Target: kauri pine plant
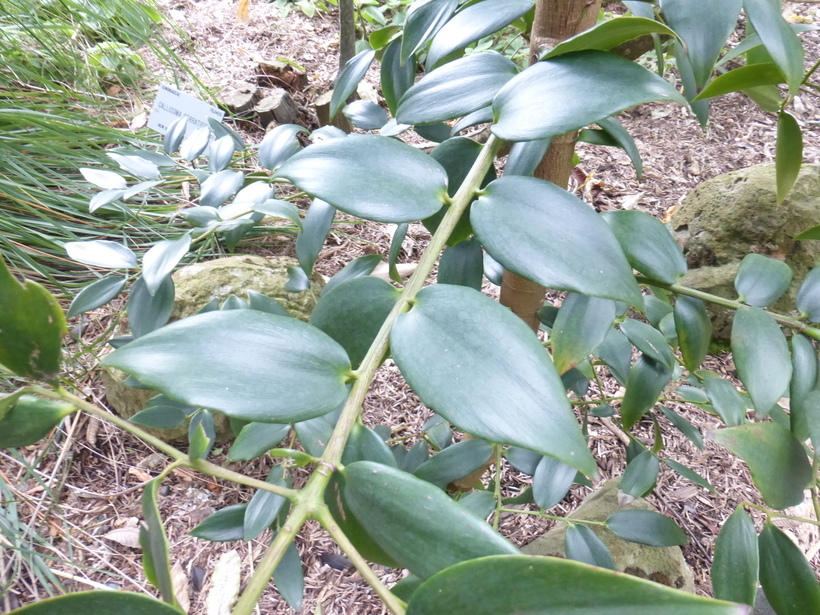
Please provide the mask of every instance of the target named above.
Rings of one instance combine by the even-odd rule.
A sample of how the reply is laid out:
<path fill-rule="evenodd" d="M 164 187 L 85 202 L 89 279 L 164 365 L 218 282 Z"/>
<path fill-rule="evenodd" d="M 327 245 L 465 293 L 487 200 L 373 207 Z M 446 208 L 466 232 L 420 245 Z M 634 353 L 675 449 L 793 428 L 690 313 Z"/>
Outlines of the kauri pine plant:
<path fill-rule="evenodd" d="M 581 129 L 581 138 L 623 147 L 639 166 L 636 146 L 614 116 L 628 107 L 655 100 L 690 104 L 704 120 L 709 97 L 746 89 L 778 116 L 777 189 L 782 200 L 796 177 L 802 151 L 800 127 L 786 109 L 817 68 L 805 74 L 799 37 L 770 0 L 661 0 L 657 3 L 626 2 L 633 14 L 612 18 L 542 53 L 523 71 L 496 52 L 465 53 L 474 42 L 510 24 L 527 24 L 531 0 L 433 0 L 413 4 L 405 25 L 370 37 L 376 48 L 355 55 L 341 75 L 332 102 L 336 113 L 377 56 L 381 62 L 382 90 L 393 120 L 374 103 L 354 102 L 343 110 L 359 128 L 380 133 L 347 135 L 330 127 L 314 131 L 303 149 L 297 140 L 298 126 L 276 127 L 258 147 L 258 163 L 269 172 L 257 182 L 227 168 L 243 143 L 222 124 L 185 134 L 183 122 L 168 130 L 163 151 L 111 153 L 120 170 L 86 169 L 86 178 L 103 189 L 90 203 L 95 208 L 117 204 L 184 171 L 200 182 L 199 205 L 179 212 L 194 228 L 183 236 L 161 241 L 138 259 L 124 241 L 68 244 L 69 257 L 103 269 L 136 271 L 127 304 L 131 335 L 117 339 L 103 363 L 160 392 L 142 413 L 141 424 L 174 424 L 193 414 L 188 452 L 182 452 L 72 394 L 60 376 L 66 319 L 56 301 L 36 283 L 20 284 L 0 260 L 0 364 L 30 384 L 0 399 L 0 447 L 18 447 L 37 442 L 70 412 L 88 412 L 139 436 L 173 461 L 144 488 L 141 539 L 145 574 L 162 599 L 115 591 L 71 594 L 24 607 L 18 613 L 179 613 L 169 573 L 169 551 L 157 505 L 160 484 L 174 467 L 184 466 L 256 489 L 249 504 L 217 511 L 192 532 L 203 539 L 253 539 L 269 526 L 276 532 L 232 612 L 249 615 L 272 579 L 293 605 L 301 601 L 301 565 L 292 541 L 307 520 L 315 519 L 337 543 L 392 613 L 749 614 L 759 582 L 778 615 L 820 613 L 820 586 L 806 557 L 771 520 L 810 494 L 817 512 L 820 429 L 817 344 L 820 318 L 820 268 L 810 271 L 797 294 L 796 317 L 766 310 L 792 281 L 788 265 L 754 253 L 745 258 L 736 278 L 737 300 L 721 298 L 678 285 L 687 263 L 662 222 L 637 211 L 596 212 L 557 185 L 530 177 L 552 138 Z M 548 511 L 576 481 L 595 481 L 598 469 L 587 442 L 588 417 L 609 415 L 631 442 L 621 490 L 638 497 L 653 490 L 661 462 L 706 489 L 712 487 L 702 476 L 664 456 L 660 415 L 700 447 L 702 435 L 680 415 L 657 402 L 668 386 L 685 380 L 687 394 L 726 425 L 707 435 L 746 463 L 765 506 L 744 503 L 727 519 L 716 544 L 712 577 L 715 599 L 704 598 L 615 572 L 608 550 L 584 522 L 572 520 L 566 539 L 567 559 L 525 556 L 497 531 L 500 514 L 519 512 L 500 496 L 501 458 L 533 474 L 533 485 L 521 499 Z M 336 211 L 399 228 L 387 259 L 392 269 L 406 224 L 422 220 L 433 235 L 411 278 L 391 283 L 369 276 L 380 256 L 358 257 L 329 281 L 308 324 L 291 317 L 275 300 L 255 294 L 167 325 L 174 294 L 170 274 L 195 244 L 214 237 L 231 246 L 264 215 L 288 219 L 300 229 L 289 289 L 303 289 Z M 362 422 L 362 406 L 375 373 L 389 357 L 436 418 L 425 426 L 427 439 L 407 449 Z M 559 309 L 547 304 L 541 312 L 546 343 L 515 315 L 479 291 L 484 273 L 497 283 L 502 267 L 538 284 L 567 293 Z M 618 511 L 603 524 L 626 539 L 658 547 L 686 543 L 686 531 L 658 512 Z M 263 482 L 209 462 L 214 412 L 225 413 L 241 429 L 228 457 L 236 461 L 267 454 L 280 461 Z M 735 311 L 730 345 L 743 390 L 701 368 L 712 335 L 704 301 Z M 667 79 L 613 52 L 640 37 L 652 37 L 659 53 L 674 52 L 684 95 Z M 122 291 L 129 279 L 113 274 L 87 287 L 73 300 L 69 316 L 102 306 Z M 443 488 L 493 461 L 492 485 L 457 499 Z M 720 54 L 742 11 L 754 31 L 728 55 Z M 369 562 L 407 569 L 411 575 L 390 589 L 379 579 Z M 428 155 L 397 138 L 410 128 L 441 143 Z M 597 384 L 604 369 L 626 388 L 623 396 L 608 398 Z M 649 448 L 631 433 L 640 420 L 654 423 L 657 441 Z M 458 134 L 475 124 L 489 124 L 491 136 L 482 144 Z M 284 183 L 314 199 L 303 219 Z M 292 489 L 289 471 L 295 466 L 312 468 L 304 487 Z M 503 176 L 497 178 L 494 163 L 504 143 L 511 144 Z M 744 506 L 757 508 L 767 518 L 759 534 Z M 748 64 L 727 72 L 723 62 L 746 53 Z M 473 437 L 451 445 L 450 426 Z M 425 285 L 437 262 L 437 284 Z M 413 83 L 421 61 L 428 72 Z M 788 413 L 777 403 L 790 396 Z"/>

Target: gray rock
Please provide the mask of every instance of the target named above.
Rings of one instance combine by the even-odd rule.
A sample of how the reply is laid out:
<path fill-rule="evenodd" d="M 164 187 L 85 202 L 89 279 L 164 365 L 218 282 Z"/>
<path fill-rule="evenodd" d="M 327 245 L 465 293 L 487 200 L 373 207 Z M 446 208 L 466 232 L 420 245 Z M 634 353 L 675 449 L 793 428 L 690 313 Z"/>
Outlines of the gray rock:
<path fill-rule="evenodd" d="M 693 572 L 685 562 L 680 547 L 651 547 L 623 540 L 605 527 L 591 525 L 590 527 L 610 550 L 618 570 L 637 577 L 648 579 L 667 586 L 691 592 L 695 592 Z M 637 498 L 626 504 L 621 504 L 619 497 L 620 476 L 608 481 L 597 490 L 588 496 L 584 501 L 568 518 L 595 521 L 604 521 L 614 512 L 625 509 L 654 510 L 652 506 L 642 498 Z M 564 541 L 567 523 L 561 523 L 521 549 L 528 555 L 551 556 L 565 558 Z"/>
<path fill-rule="evenodd" d="M 737 298 L 733 283 L 741 259 L 751 252 L 785 261 L 793 270 L 793 283 L 787 294 L 772 306 L 775 311 L 788 313 L 793 310 L 796 291 L 806 274 L 820 258 L 820 241 L 794 241 L 793 236 L 820 223 L 820 165 L 804 165 L 792 191 L 781 205 L 776 205 L 776 189 L 774 164 L 755 166 L 716 177 L 703 183 L 687 196 L 671 218 L 671 228 L 686 257 L 690 270 L 679 283 L 731 299 Z M 732 313 L 711 306 L 715 339 L 729 340 Z"/>

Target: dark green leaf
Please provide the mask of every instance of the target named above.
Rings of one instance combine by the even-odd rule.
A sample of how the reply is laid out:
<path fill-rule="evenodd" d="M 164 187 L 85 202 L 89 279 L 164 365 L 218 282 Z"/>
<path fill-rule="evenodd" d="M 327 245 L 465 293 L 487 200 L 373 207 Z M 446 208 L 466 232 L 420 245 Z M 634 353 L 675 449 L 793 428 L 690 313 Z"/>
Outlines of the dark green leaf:
<path fill-rule="evenodd" d="M 483 251 L 478 239 L 472 238 L 460 242 L 455 245 L 447 247 L 440 258 L 437 276 L 437 284 L 451 284 L 465 286 L 477 290 L 481 290 L 483 275 Z"/>
<path fill-rule="evenodd" d="M 100 279 L 93 283 L 87 286 L 75 297 L 70 306 L 67 313 L 68 318 L 87 312 L 100 307 L 119 295 L 126 283 L 126 279 L 118 277 L 109 277 Z"/>
<path fill-rule="evenodd" d="M 807 414 L 807 397 L 815 387 L 817 381 L 818 367 L 818 359 L 817 354 L 810 340 L 801 334 L 794 334 L 791 339 L 792 353 L 792 375 L 789 392 L 790 402 L 791 431 L 799 441 L 805 441 L 809 436 Z"/>
<path fill-rule="evenodd" d="M 496 499 L 492 492 L 488 491 L 474 491 L 459 499 L 458 503 L 466 508 L 478 517 L 486 520 L 495 509 L 496 505 Z"/>
<path fill-rule="evenodd" d="M 657 329 L 664 318 L 673 313 L 673 307 L 668 303 L 653 295 L 644 295 L 644 314 L 651 325 Z"/>
<path fill-rule="evenodd" d="M 513 444 L 555 457 L 590 475 L 594 475 L 597 468 L 567 401 L 563 387 L 547 354 L 534 334 L 520 319 L 491 299 L 474 290 L 459 286 L 435 285 L 424 288 L 417 296 L 413 308 L 398 317 L 392 328 L 391 347 L 395 360 L 404 376 L 426 405 L 466 432 L 491 442 Z"/>
<path fill-rule="evenodd" d="M 21 395 L 16 400 L 11 408 L 6 410 L 0 420 L 0 449 L 21 447 L 36 443 L 44 437 L 67 416 L 76 410 L 73 405 L 65 402 L 44 399 L 29 395 Z"/>
<path fill-rule="evenodd" d="M 521 472 L 530 476 L 533 476 L 542 457 L 542 455 L 528 450 L 517 447 L 510 447 L 505 454 L 507 461 L 515 468 Z"/>
<path fill-rule="evenodd" d="M 591 208 L 576 197 L 548 182 L 528 177 L 509 176 L 491 182 L 472 206 L 471 221 L 473 228 L 485 249 L 507 269 L 547 287 L 578 292 L 583 294 L 636 304 L 642 301 L 642 296 L 622 250 L 611 230 Z"/>
<path fill-rule="evenodd" d="M 342 465 L 348 465 L 357 461 L 372 461 L 386 466 L 397 467 L 396 461 L 392 452 L 385 442 L 376 431 L 358 423 L 353 429 L 346 445 L 342 459 Z"/>
<path fill-rule="evenodd" d="M 96 591 L 76 592 L 42 600 L 11 612 L 15 615 L 76 615 L 80 613 L 94 614 L 101 613 L 116 613 L 120 615 L 182 615 L 182 611 L 148 596 L 122 591 Z"/>
<path fill-rule="evenodd" d="M 477 439 L 469 439 L 450 446 L 419 465 L 413 472 L 416 477 L 433 484 L 442 489 L 446 488 L 448 484 L 468 476 L 483 466 L 490 460 L 494 449 L 493 445 L 485 441 Z"/>
<path fill-rule="evenodd" d="M 433 38 L 448 21 L 458 5 L 458 0 L 432 0 L 423 4 L 416 4 L 409 13 L 401 41 L 401 64 L 403 64 Z"/>
<path fill-rule="evenodd" d="M 304 127 L 293 124 L 285 124 L 277 126 L 267 134 L 259 146 L 258 154 L 259 164 L 265 168 L 274 171 L 301 148 L 296 136 L 300 132 L 308 132 Z"/>
<path fill-rule="evenodd" d="M 744 9 L 749 20 L 763 43 L 768 53 L 785 76 L 791 96 L 797 94 L 803 78 L 803 64 L 804 52 L 802 44 L 781 13 L 781 6 L 769 0 L 744 0 Z"/>
<path fill-rule="evenodd" d="M 813 322 L 820 322 L 820 267 L 814 267 L 805 277 L 797 293 L 796 302 L 797 307 L 803 318 L 807 318 Z"/>
<path fill-rule="evenodd" d="M 495 556 L 466 561 L 443 571 L 420 586 L 412 596 L 408 605 L 407 615 L 427 615 L 433 613 L 486 613 L 501 614 L 524 613 L 535 615 L 623 615 L 627 613 L 650 613 L 660 615 L 745 615 L 749 609 L 731 603 L 718 601 L 669 588 L 653 582 L 572 561 L 549 557 L 513 556 Z"/>
<path fill-rule="evenodd" d="M 637 320 L 628 318 L 621 323 L 620 327 L 631 343 L 648 358 L 660 363 L 670 370 L 674 368 L 676 361 L 671 349 L 663 335 L 653 327 Z"/>
<path fill-rule="evenodd" d="M 243 540 L 245 514 L 248 504 L 237 504 L 222 508 L 208 517 L 189 532 L 191 536 L 214 542 L 225 542 L 239 540 Z"/>
<path fill-rule="evenodd" d="M 786 393 L 791 377 L 791 364 L 787 342 L 779 326 L 773 318 L 759 308 L 741 306 L 735 313 L 731 336 L 731 346 L 739 377 L 751 397 L 755 410 L 765 416 L 779 399 Z M 798 309 L 800 309 L 800 298 L 798 293 Z"/>
<path fill-rule="evenodd" d="M 385 51 L 381 61 L 381 67 L 380 71 L 383 96 L 391 113 L 395 115 L 399 101 L 404 94 L 414 84 L 416 65 L 415 61 L 402 63 L 400 59 L 400 53 L 402 42 L 401 38 L 391 42 Z"/>
<path fill-rule="evenodd" d="M 118 368 L 174 398 L 191 404 L 218 410 L 232 417 L 265 422 L 292 422 L 322 415 L 334 409 L 347 398 L 346 380 L 350 372 L 349 361 L 343 349 L 323 332 L 296 319 L 276 316 L 252 310 L 235 310 L 206 313 L 181 320 L 126 345 L 105 358 L 104 365 Z"/>
<path fill-rule="evenodd" d="M 140 543 L 143 553 L 143 567 L 147 578 L 159 590 L 164 602 L 177 607 L 171 574 L 168 541 L 162 523 L 157 500 L 161 480 L 157 477 L 146 484 L 141 499 L 144 524 L 140 529 Z"/>
<path fill-rule="evenodd" d="M 656 20 L 643 17 L 620 17 L 602 21 L 592 28 L 574 36 L 558 44 L 547 53 L 543 55 L 541 59 L 550 58 L 573 52 L 587 50 L 595 50 L 606 51 L 631 40 L 651 34 L 660 34 L 675 37 L 676 33 L 668 27 Z"/>
<path fill-rule="evenodd" d="M 248 308 L 276 315 L 289 317 L 292 316 L 276 299 L 267 296 L 253 290 L 247 290 L 248 304 Z"/>
<path fill-rule="evenodd" d="M 573 524 L 566 530 L 564 547 L 566 556 L 568 559 L 611 570 L 616 570 L 616 566 L 609 550 L 600 538 L 587 526 L 578 524 Z"/>
<path fill-rule="evenodd" d="M 544 456 L 539 462 L 533 476 L 532 492 L 535 503 L 541 508 L 545 510 L 551 509 L 564 499 L 573 483 L 577 472 L 574 468 L 553 458 Z"/>
<path fill-rule="evenodd" d="M 285 437 L 290 429 L 290 425 L 270 423 L 249 423 L 244 426 L 231 447 L 227 459 L 234 461 L 241 461 L 253 459 L 262 455 L 279 444 Z"/>
<path fill-rule="evenodd" d="M 169 240 L 158 242 L 147 251 L 143 257 L 142 266 L 142 276 L 149 294 L 155 295 L 163 282 L 189 250 L 191 242 L 191 235 L 187 233 L 175 240 Z"/>
<path fill-rule="evenodd" d="M 160 405 L 147 408 L 133 415 L 129 420 L 136 424 L 159 429 L 169 429 L 181 425 L 185 420 L 186 414 L 176 406 L 164 406 Z"/>
<path fill-rule="evenodd" d="M 748 465 L 754 482 L 767 505 L 779 510 L 799 504 L 803 501 L 803 492 L 812 478 L 811 466 L 803 448 L 787 429 L 776 423 L 755 423 L 708 432 L 710 437 L 739 457 Z"/>
<path fill-rule="evenodd" d="M 785 533 L 768 520 L 759 537 L 758 543 L 760 555 L 760 581 L 767 599 L 778 615 L 798 615 L 820 612 L 820 589 L 814 570 L 803 553 Z"/>
<path fill-rule="evenodd" d="M 693 372 L 699 368 L 706 356 L 711 338 L 712 327 L 710 319 L 702 300 L 681 295 L 676 298 L 674 309 L 675 326 L 684 364 L 689 371 Z"/>
<path fill-rule="evenodd" d="M 601 359 L 609 368 L 612 374 L 620 384 L 625 385 L 628 379 L 632 360 L 632 347 L 625 335 L 615 328 L 609 330 L 604 340 L 593 353 Z"/>
<path fill-rule="evenodd" d="M 739 300 L 753 306 L 766 307 L 782 296 L 791 284 L 792 274 L 791 268 L 785 262 L 758 254 L 747 254 L 741 262 L 734 284 L 739 296 Z"/>
<path fill-rule="evenodd" d="M 636 171 L 637 180 L 641 180 L 643 168 L 641 156 L 636 144 L 631 135 L 615 117 L 608 117 L 610 118 L 600 119 L 597 123 L 612 142 L 612 144 L 623 149 L 629 157 Z"/>
<path fill-rule="evenodd" d="M 391 25 L 374 30 L 369 34 L 368 39 L 371 48 L 378 51 L 386 46 L 393 41 L 393 37 L 401 31 L 402 27 L 398 25 Z"/>
<path fill-rule="evenodd" d="M 707 378 L 704 383 L 705 389 L 714 409 L 727 427 L 732 427 L 740 425 L 746 422 L 746 417 L 747 407 L 746 398 L 739 393 L 733 384 L 728 381 L 721 378 Z"/>
<path fill-rule="evenodd" d="M 642 497 L 646 495 L 654 489 L 658 476 L 660 464 L 657 456 L 648 450 L 644 450 L 629 462 L 624 472 L 620 485 L 620 490 L 629 495 L 636 497 Z"/>
<path fill-rule="evenodd" d="M 713 493 L 715 493 L 714 487 L 706 480 L 693 470 L 671 459 L 664 459 L 663 462 L 671 469 L 692 482 L 708 490 Z"/>
<path fill-rule="evenodd" d="M 294 424 L 294 429 L 303 448 L 311 455 L 318 458 L 322 456 L 325 447 L 339 418 L 344 402 L 342 402 L 334 411 L 328 414 L 304 421 L 298 422 Z"/>
<path fill-rule="evenodd" d="M 366 49 L 347 61 L 334 86 L 331 98 L 329 116 L 331 121 L 334 119 L 340 109 L 344 106 L 345 102 L 355 91 L 359 83 L 366 73 L 375 57 L 375 51 L 370 49 Z"/>
<path fill-rule="evenodd" d="M 382 256 L 377 254 L 369 254 L 357 258 L 352 261 L 332 277 L 328 281 L 322 291 L 322 295 L 326 295 L 332 290 L 344 282 L 361 277 L 370 275 L 382 260 Z"/>
<path fill-rule="evenodd" d="M 735 91 L 745 91 L 751 88 L 758 88 L 764 86 L 774 86 L 786 81 L 782 73 L 776 65 L 769 63 L 764 64 L 753 64 L 734 69 L 717 77 L 697 96 L 695 100 L 702 100 L 724 95 Z"/>
<path fill-rule="evenodd" d="M 298 261 L 302 269 L 307 276 L 312 275 L 314 264 L 330 230 L 337 210 L 322 199 L 314 199 L 309 208 L 304 220 L 301 233 L 297 237 L 295 249 Z"/>
<path fill-rule="evenodd" d="M 778 117 L 776 151 L 775 158 L 777 190 L 777 203 L 780 204 L 787 197 L 797 178 L 802 164 L 803 154 L 803 138 L 801 130 L 795 118 L 786 111 L 782 111 Z"/>
<path fill-rule="evenodd" d="M 412 473 L 429 458 L 429 448 L 427 443 L 423 441 L 419 441 L 408 450 L 402 460 L 397 462 L 398 468 L 408 473 Z"/>
<path fill-rule="evenodd" d="M 568 293 L 565 297 L 554 323 L 551 337 L 552 343 L 553 362 L 559 374 L 563 374 L 587 358 L 604 340 L 611 329 L 615 316 L 615 303 L 610 300 L 597 298 L 575 293 Z"/>
<path fill-rule="evenodd" d="M 630 370 L 626 386 L 626 392 L 621 404 L 621 417 L 625 428 L 629 429 L 638 421 L 656 404 L 666 385 L 671 381 L 673 369 L 644 356 L 640 356 Z"/>
<path fill-rule="evenodd" d="M 550 139 L 539 139 L 530 141 L 514 143 L 508 156 L 504 170 L 505 176 L 515 175 L 526 176 L 532 176 L 546 153 L 552 140 Z"/>
<path fill-rule="evenodd" d="M 793 238 L 796 240 L 802 240 L 811 239 L 815 240 L 820 239 L 820 225 L 817 225 L 806 230 L 802 232 L 798 235 Z"/>
<path fill-rule="evenodd" d="M 482 520 L 449 498 L 444 492 L 427 482 L 393 468 L 362 460 L 345 467 L 344 474 L 345 478 L 344 497 L 354 515 L 374 540 L 402 567 L 425 579 L 457 562 L 489 555 L 518 553 L 517 549 Z"/>
<path fill-rule="evenodd" d="M 414 221 L 428 217 L 441 208 L 447 187 L 447 178 L 444 169 L 432 158 L 412 147 L 391 138 L 372 135 L 351 135 L 343 139 L 334 139 L 312 144 L 288 160 L 280 169 L 279 175 L 291 181 L 301 189 L 315 197 L 322 199 L 349 214 L 371 220 L 397 223 Z"/>
<path fill-rule="evenodd" d="M 446 64 L 428 74 L 408 90 L 399 102 L 396 118 L 399 123 L 408 124 L 429 124 L 448 120 L 466 115 L 488 105 L 502 86 L 516 75 L 517 69 L 512 61 L 495 52 L 489 51 L 470 55 Z"/>
<path fill-rule="evenodd" d="M 635 269 L 649 277 L 670 284 L 675 283 L 687 270 L 686 261 L 680 248 L 664 224 L 655 217 L 643 212 L 623 210 L 617 211 L 602 211 L 601 216 L 609 225 L 619 242 L 630 265 Z"/>
<path fill-rule="evenodd" d="M 243 539 L 247 541 L 253 540 L 274 522 L 280 510 L 287 500 L 283 496 L 259 488 L 254 494 L 244 514 Z M 286 475 L 284 466 L 276 465 L 269 472 L 265 482 L 283 487 L 290 487 L 291 483 L 290 477 Z"/>
<path fill-rule="evenodd" d="M 66 252 L 70 258 L 87 265 L 110 269 L 127 268 L 133 268 L 137 266 L 136 256 L 129 248 L 117 242 L 104 240 L 93 240 L 89 241 L 67 242 L 65 246 Z"/>
<path fill-rule="evenodd" d="M 299 293 L 307 290 L 310 286 L 310 279 L 303 269 L 300 267 L 287 267 L 288 281 L 283 288 L 287 293 Z"/>
<path fill-rule="evenodd" d="M 756 529 L 754 524 L 743 508 L 739 507 L 725 522 L 716 541 L 711 573 L 711 577 L 715 598 L 754 606 L 758 580 L 758 564 L 759 560 Z"/>
<path fill-rule="evenodd" d="M 611 514 L 605 522 L 607 528 L 622 538 L 629 541 L 656 547 L 668 547 L 686 544 L 688 539 L 685 533 L 672 519 L 654 511 L 635 509 L 617 511 Z"/>
<path fill-rule="evenodd" d="M 658 100 L 667 100 L 685 104 L 685 99 L 664 79 L 629 60 L 600 51 L 581 51 L 538 62 L 528 68 L 508 82 L 496 96 L 493 103 L 496 124 L 492 127 L 493 133 L 504 140 L 517 141 L 548 138 L 587 126 L 637 104 Z M 589 83 L 594 83 L 597 91 L 606 92 L 606 96 L 588 96 L 579 98 L 578 93 L 584 91 Z"/>
<path fill-rule="evenodd" d="M 298 550 L 295 544 L 291 543 L 285 552 L 279 564 L 274 571 L 273 580 L 275 586 L 285 600 L 295 611 L 299 612 L 302 608 L 304 588 L 304 570 L 302 566 Z"/>
<path fill-rule="evenodd" d="M 153 295 L 149 291 L 146 283 L 143 277 L 138 278 L 132 287 L 127 304 L 127 312 L 129 328 L 134 336 L 138 338 L 148 334 L 164 326 L 168 322 L 173 309 L 175 292 L 172 277 L 167 275 Z"/>
<path fill-rule="evenodd" d="M 378 130 L 388 122 L 388 117 L 386 111 L 378 104 L 373 102 L 361 100 L 356 100 L 345 106 L 342 113 L 358 128 L 362 130 Z"/>

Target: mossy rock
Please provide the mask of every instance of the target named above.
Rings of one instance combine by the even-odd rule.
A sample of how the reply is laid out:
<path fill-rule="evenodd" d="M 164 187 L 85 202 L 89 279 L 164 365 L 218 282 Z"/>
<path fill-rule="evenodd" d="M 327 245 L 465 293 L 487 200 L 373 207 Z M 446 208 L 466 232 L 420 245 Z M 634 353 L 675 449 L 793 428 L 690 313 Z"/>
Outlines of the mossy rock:
<path fill-rule="evenodd" d="M 734 278 L 742 258 L 750 253 L 757 253 L 786 262 L 793 270 L 793 282 L 787 293 L 771 307 L 776 311 L 788 314 L 793 311 L 797 289 L 807 273 L 820 260 L 820 241 L 796 241 L 792 238 L 809 228 L 820 224 L 820 165 L 804 165 L 791 192 L 782 204 L 777 205 L 775 169 L 773 164 L 764 164 L 725 174 L 704 182 L 687 196 L 671 218 L 671 228 L 686 258 L 690 271 L 679 281 L 683 285 L 735 300 Z M 732 312 L 710 305 L 709 310 L 713 321 L 714 337 L 721 340 L 729 340 Z"/>
<path fill-rule="evenodd" d="M 178 320 L 197 313 L 215 298 L 221 305 L 231 294 L 248 301 L 247 292 L 253 290 L 275 299 L 294 316 L 304 321 L 308 320 L 324 285 L 322 276 L 314 275 L 309 289 L 300 293 L 287 292 L 284 288 L 289 278 L 286 268 L 299 265 L 296 260 L 288 257 L 267 258 L 253 255 L 238 255 L 199 263 L 182 268 L 173 275 L 175 286 L 175 304 L 170 321 Z M 133 388 L 123 384 L 128 376 L 116 369 L 103 370 L 101 375 L 109 405 L 114 408 L 121 417 L 128 419 L 143 409 L 146 401 L 159 393 L 157 391 Z M 187 442 L 188 420 L 181 425 L 168 429 L 142 428 L 153 435 L 169 443 Z M 233 437 L 228 417 L 213 411 L 218 441 L 223 442 Z"/>
<path fill-rule="evenodd" d="M 604 543 L 610 551 L 618 571 L 657 582 L 663 585 L 695 593 L 694 576 L 684 559 L 680 547 L 652 547 L 627 541 L 619 537 L 604 526 L 588 525 Z M 579 507 L 566 518 L 601 522 L 605 521 L 615 511 L 628 509 L 655 510 L 652 506 L 642 498 L 637 498 L 626 504 L 621 504 L 619 497 L 620 476 L 608 481 L 596 491 L 589 495 Z M 566 522 L 560 524 L 520 549 L 525 553 L 531 555 L 548 556 L 565 558 L 564 541 L 567 528 Z"/>

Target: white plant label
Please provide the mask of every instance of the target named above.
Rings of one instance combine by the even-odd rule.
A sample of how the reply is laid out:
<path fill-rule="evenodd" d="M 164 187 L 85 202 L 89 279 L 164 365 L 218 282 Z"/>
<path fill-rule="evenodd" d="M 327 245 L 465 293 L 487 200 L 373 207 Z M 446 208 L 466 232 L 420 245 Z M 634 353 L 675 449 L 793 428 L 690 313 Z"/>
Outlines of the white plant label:
<path fill-rule="evenodd" d="M 164 135 L 176 119 L 184 116 L 188 118 L 186 129 L 186 137 L 197 128 L 208 125 L 208 118 L 213 118 L 219 122 L 221 122 L 225 114 L 221 109 L 180 91 L 167 84 L 162 83 L 160 86 L 148 120 L 148 127 Z"/>

